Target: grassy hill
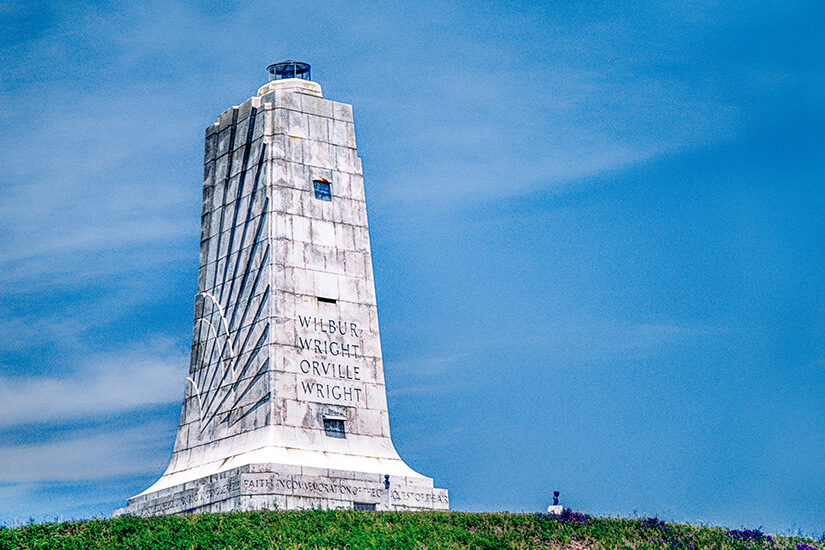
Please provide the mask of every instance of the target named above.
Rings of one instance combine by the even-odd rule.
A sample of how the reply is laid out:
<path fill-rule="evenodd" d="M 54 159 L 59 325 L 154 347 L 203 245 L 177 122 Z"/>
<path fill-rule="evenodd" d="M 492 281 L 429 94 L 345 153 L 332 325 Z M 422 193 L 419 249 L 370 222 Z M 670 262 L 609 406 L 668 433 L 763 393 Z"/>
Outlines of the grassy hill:
<path fill-rule="evenodd" d="M 297 512 L 268 511 L 226 514 L 207 514 L 179 517 L 141 518 L 127 517 L 115 519 L 28 525 L 23 527 L 0 529 L 0 549 L 37 548 L 73 549 L 110 549 L 119 548 L 152 549 L 428 549 L 446 548 L 509 549 L 543 548 L 581 550 L 630 550 L 825 550 L 825 542 L 798 537 L 771 536 L 753 530 L 732 530 L 665 523 L 655 518 L 631 519 L 597 518 L 566 510 L 562 515 L 452 512 L 417 513 L 331 511 L 316 510 Z"/>

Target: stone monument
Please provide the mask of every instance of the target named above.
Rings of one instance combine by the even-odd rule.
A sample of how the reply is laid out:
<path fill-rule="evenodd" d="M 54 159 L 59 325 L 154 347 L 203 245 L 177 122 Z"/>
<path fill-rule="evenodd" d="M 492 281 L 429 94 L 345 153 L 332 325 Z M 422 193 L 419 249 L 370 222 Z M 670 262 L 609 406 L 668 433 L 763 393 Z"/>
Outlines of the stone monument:
<path fill-rule="evenodd" d="M 270 81 L 252 98 L 223 112 L 206 131 L 201 244 L 191 357 L 179 427 L 170 464 L 160 480 L 114 513 L 141 516 L 268 509 L 334 508 L 372 510 L 448 510 L 447 490 L 434 488 L 432 480 L 412 470 L 397 454 L 390 437 L 361 163 L 357 154 L 351 106 L 323 98 L 320 85 L 310 80 L 310 65 L 290 61 L 269 66 Z"/>

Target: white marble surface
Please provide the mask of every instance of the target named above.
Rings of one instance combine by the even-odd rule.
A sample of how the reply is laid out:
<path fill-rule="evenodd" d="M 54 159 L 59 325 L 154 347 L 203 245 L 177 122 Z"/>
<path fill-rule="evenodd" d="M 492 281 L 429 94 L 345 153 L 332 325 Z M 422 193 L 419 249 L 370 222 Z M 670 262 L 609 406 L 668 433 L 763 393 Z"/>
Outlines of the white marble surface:
<path fill-rule="evenodd" d="M 433 488 L 432 480 L 412 470 L 400 459 L 391 442 L 361 166 L 357 153 L 351 106 L 323 99 L 318 84 L 294 79 L 263 85 L 257 96 L 221 114 L 206 132 L 202 232 L 198 292 L 196 299 L 192 361 L 187 379 L 179 429 L 169 467 L 159 481 L 131 500 L 124 513 L 173 513 L 276 505 L 282 508 L 351 506 L 353 501 L 329 494 L 276 492 L 248 494 L 231 489 L 225 498 L 186 497 L 188 484 L 242 483 L 249 464 L 283 475 L 310 467 L 320 484 L 318 471 L 335 469 L 340 480 L 367 476 L 373 482 L 386 474 L 416 488 L 429 487 L 428 496 L 416 489 L 406 501 L 401 490 L 397 500 L 385 495 L 384 506 L 396 509 L 448 509 L 447 491 Z M 324 430 L 324 416 L 345 419 L 346 438 L 329 437 Z M 327 180 L 331 185 L 332 201 L 317 200 L 312 184 L 315 179 Z"/>

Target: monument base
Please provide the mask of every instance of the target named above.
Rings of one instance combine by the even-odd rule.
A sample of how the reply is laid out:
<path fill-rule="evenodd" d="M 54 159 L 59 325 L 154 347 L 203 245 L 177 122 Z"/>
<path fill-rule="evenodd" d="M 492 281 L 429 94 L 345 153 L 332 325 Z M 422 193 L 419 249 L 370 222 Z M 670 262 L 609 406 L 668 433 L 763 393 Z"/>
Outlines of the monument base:
<path fill-rule="evenodd" d="M 385 483 L 385 476 L 378 474 L 275 464 L 249 464 L 157 491 L 138 495 L 129 499 L 126 507 L 114 511 L 114 517 L 129 515 L 144 517 L 162 515 L 261 510 L 330 509 L 393 510 L 449 510 L 447 489 L 434 488 L 431 478 L 390 476 L 388 488 Z"/>

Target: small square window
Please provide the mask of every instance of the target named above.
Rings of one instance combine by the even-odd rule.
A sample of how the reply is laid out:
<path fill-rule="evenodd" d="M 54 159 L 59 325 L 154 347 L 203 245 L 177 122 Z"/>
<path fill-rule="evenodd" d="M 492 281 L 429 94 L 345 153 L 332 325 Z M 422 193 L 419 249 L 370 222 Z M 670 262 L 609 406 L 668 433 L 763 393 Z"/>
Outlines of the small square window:
<path fill-rule="evenodd" d="M 339 438 L 346 438 L 345 428 L 344 425 L 344 421 L 339 419 L 324 419 L 324 424 L 325 434 L 330 437 Z"/>
<path fill-rule="evenodd" d="M 373 503 L 353 502 L 353 509 L 361 511 L 376 511 L 376 505 L 377 504 Z"/>
<path fill-rule="evenodd" d="M 332 201 L 331 188 L 330 182 L 322 180 L 314 180 L 313 182 L 314 192 L 315 198 L 319 200 L 328 201 Z"/>

